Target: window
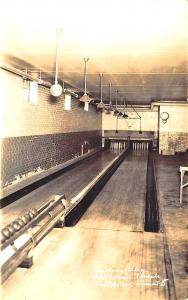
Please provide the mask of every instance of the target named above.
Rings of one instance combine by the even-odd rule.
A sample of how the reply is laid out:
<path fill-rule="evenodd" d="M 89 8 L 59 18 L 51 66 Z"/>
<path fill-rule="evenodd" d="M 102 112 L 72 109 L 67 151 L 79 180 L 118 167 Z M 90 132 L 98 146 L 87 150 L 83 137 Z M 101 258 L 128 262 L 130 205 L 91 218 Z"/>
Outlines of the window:
<path fill-rule="evenodd" d="M 64 97 L 64 109 L 67 110 L 71 110 L 71 95 L 69 94 L 65 94 Z"/>
<path fill-rule="evenodd" d="M 24 89 L 24 101 L 31 103 L 36 105 L 38 102 L 38 83 L 34 81 L 31 81 L 27 79 L 24 79 L 23 87 Z"/>

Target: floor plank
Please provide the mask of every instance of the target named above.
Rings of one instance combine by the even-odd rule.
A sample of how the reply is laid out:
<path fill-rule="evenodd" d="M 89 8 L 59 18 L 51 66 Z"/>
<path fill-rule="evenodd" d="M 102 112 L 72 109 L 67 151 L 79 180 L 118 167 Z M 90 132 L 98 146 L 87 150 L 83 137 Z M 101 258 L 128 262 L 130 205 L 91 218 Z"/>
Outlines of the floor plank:
<path fill-rule="evenodd" d="M 122 300 L 126 299 L 133 300 L 146 300 L 167 299 L 167 285 L 161 287 L 161 284 L 166 277 L 165 269 L 160 267 L 164 265 L 164 261 L 162 241 L 162 234 L 105 230 L 81 229 L 75 227 L 62 230 L 54 229 L 46 239 L 42 241 L 38 248 L 35 249 L 34 256 L 35 265 L 29 270 L 18 269 L 4 284 L 2 290 L 2 295 L 4 300 L 17 299 L 21 300 L 46 299 L 64 299 L 68 300 L 77 299 L 106 300 L 104 299 L 117 300 Z"/>
<path fill-rule="evenodd" d="M 131 153 L 123 162 L 106 184 L 89 208 L 82 217 L 77 226 L 80 228 L 111 229 L 115 230 L 138 231 L 144 231 L 145 202 L 146 196 L 146 182 L 147 160 L 147 154 L 137 155 L 137 153 Z"/>

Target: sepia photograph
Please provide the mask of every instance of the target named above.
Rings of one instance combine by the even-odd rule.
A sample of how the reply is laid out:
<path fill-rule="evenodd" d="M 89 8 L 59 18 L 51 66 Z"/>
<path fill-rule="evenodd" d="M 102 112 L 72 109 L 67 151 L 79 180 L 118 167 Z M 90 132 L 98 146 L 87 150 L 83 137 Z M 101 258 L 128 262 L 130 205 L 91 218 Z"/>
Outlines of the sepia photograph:
<path fill-rule="evenodd" d="M 30 0 L 0 0 L 0 191 L 0 276 L 1 280 L 0 299 L 9 300 L 188 300 L 188 0 Z"/>

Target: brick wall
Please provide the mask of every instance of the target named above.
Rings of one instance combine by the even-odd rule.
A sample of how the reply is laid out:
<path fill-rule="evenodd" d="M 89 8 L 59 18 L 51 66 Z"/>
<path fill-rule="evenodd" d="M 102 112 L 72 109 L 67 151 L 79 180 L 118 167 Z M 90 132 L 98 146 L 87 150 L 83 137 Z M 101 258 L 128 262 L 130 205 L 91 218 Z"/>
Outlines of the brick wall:
<path fill-rule="evenodd" d="M 38 96 L 38 103 L 37 105 L 29 103 L 24 100 L 23 78 L 5 71 L 0 70 L 2 73 L 1 79 L 3 82 L 3 101 L 2 106 L 3 116 L 2 114 L 3 130 L 0 136 L 7 137 L 48 134 L 86 131 L 95 130 L 101 130 L 101 114 L 96 112 L 96 110 L 91 104 L 89 112 L 84 111 L 82 102 L 81 104 L 78 99 L 72 99 L 72 108 L 69 112 L 64 110 L 64 97 L 63 95 L 57 98 L 52 97 L 49 92 L 49 88 L 39 85 Z"/>
<path fill-rule="evenodd" d="M 166 123 L 163 123 L 161 118 L 160 117 L 159 128 L 159 153 L 168 155 L 175 154 L 175 152 L 183 152 L 187 150 L 188 148 L 188 104 L 183 105 L 179 104 L 180 105 L 174 104 L 176 105 L 166 105 L 160 106 L 160 116 L 162 112 L 166 112 L 169 114 L 169 118 Z"/>
<path fill-rule="evenodd" d="M 160 153 L 163 154 L 175 154 L 175 152 L 185 152 L 188 148 L 188 133 L 184 132 L 162 132 L 160 135 Z"/>
<path fill-rule="evenodd" d="M 2 110 L 2 123 L 1 134 L 2 138 L 1 179 L 3 187 L 16 182 L 24 176 L 31 175 L 62 163 L 77 156 L 81 155 L 81 147 L 85 140 L 89 143 L 88 149 L 95 148 L 101 146 L 101 114 L 97 112 L 94 106 L 90 105 L 89 111 L 84 111 L 83 107 L 77 99 L 72 98 L 72 108 L 69 112 L 64 110 L 64 96 L 54 98 L 50 96 L 49 88 L 42 86 L 38 86 L 38 104 L 32 104 L 24 101 L 23 80 L 21 77 L 5 71 L 2 74 L 4 84 Z"/>

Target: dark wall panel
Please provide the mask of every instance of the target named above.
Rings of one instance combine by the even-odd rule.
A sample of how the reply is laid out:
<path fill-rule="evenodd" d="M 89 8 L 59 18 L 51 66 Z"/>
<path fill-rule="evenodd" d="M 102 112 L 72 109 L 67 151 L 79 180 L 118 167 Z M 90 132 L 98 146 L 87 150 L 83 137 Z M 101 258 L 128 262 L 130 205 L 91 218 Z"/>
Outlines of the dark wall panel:
<path fill-rule="evenodd" d="M 19 179 L 25 175 L 27 176 L 29 172 L 36 172 L 40 169 L 45 170 L 55 166 L 71 159 L 77 156 L 81 155 L 83 143 L 88 145 L 87 148 L 92 149 L 101 146 L 101 130 L 95 130 L 93 131 L 87 131 L 66 133 L 56 134 L 38 135 L 34 136 L 27 136 L 4 138 L 2 141 L 2 165 L 1 169 L 2 175 L 2 185 L 6 186 L 17 179 Z M 84 143 L 85 140 L 88 143 Z"/>

